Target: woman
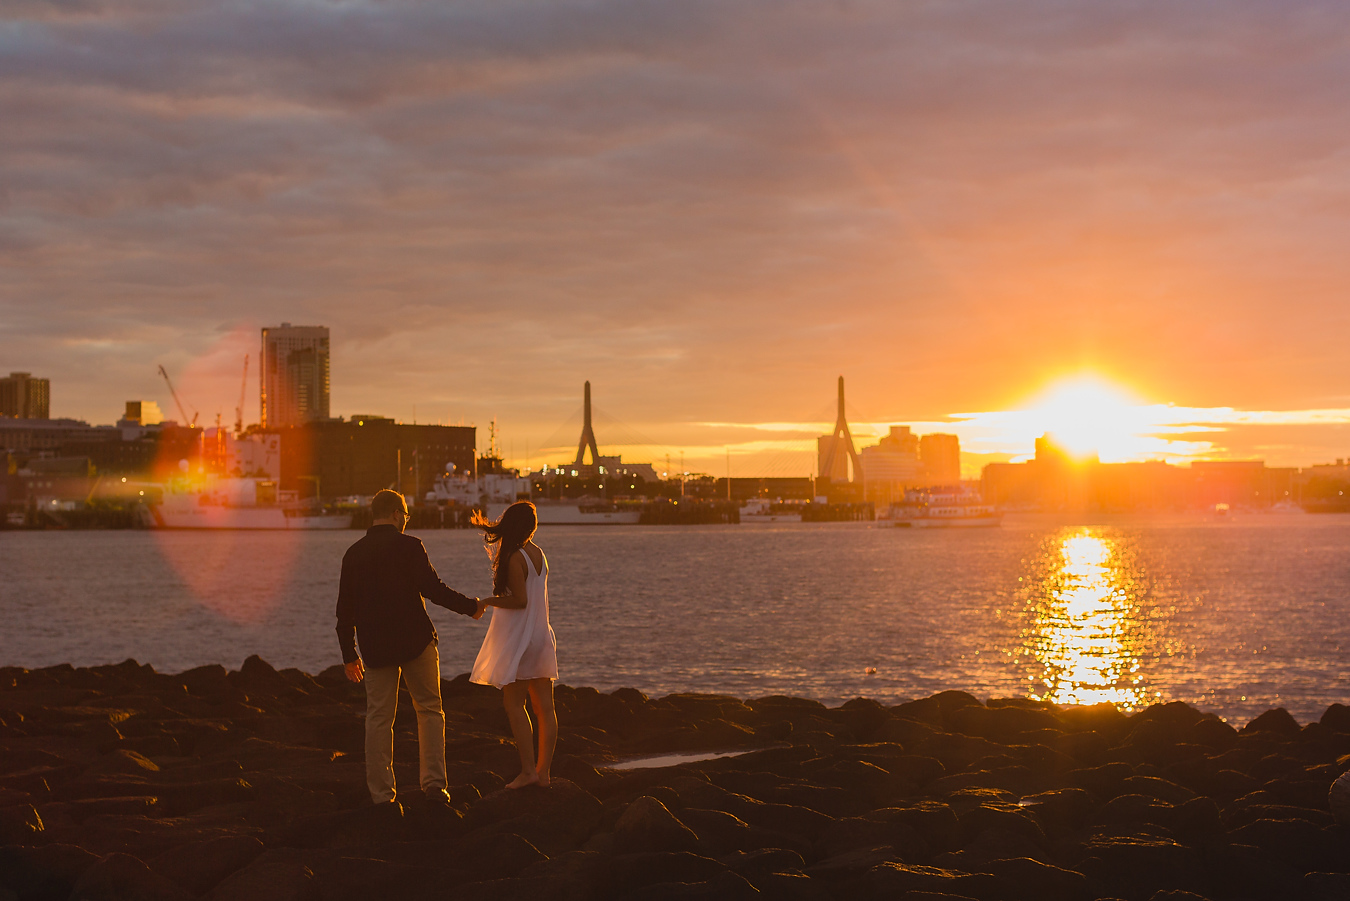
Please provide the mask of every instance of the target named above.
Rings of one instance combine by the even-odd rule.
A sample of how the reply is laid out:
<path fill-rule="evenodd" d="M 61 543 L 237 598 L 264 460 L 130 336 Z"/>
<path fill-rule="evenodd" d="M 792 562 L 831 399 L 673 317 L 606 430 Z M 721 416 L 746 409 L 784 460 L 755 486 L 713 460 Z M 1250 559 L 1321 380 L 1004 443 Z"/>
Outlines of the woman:
<path fill-rule="evenodd" d="M 506 787 L 512 789 L 534 784 L 548 786 L 557 734 L 557 721 L 553 701 L 553 681 L 558 676 L 555 635 L 550 625 L 547 589 L 548 562 L 542 551 L 531 539 L 538 525 L 535 505 L 524 500 L 509 506 L 496 523 L 475 512 L 472 523 L 482 530 L 493 566 L 494 597 L 485 599 L 486 605 L 497 607 L 471 673 L 471 682 L 502 687 L 504 704 L 522 766 L 521 773 Z M 538 758 L 534 753 L 535 742 L 525 702 L 531 701 L 538 727 Z"/>

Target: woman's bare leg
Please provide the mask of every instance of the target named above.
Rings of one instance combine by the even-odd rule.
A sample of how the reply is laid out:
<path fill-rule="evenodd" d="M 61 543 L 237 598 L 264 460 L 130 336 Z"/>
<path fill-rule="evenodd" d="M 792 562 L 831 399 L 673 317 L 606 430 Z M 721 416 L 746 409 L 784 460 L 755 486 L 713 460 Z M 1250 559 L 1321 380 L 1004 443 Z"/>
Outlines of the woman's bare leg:
<path fill-rule="evenodd" d="M 557 740 L 558 725 L 553 697 L 553 681 L 547 678 L 528 680 L 529 695 L 534 709 L 536 722 L 538 727 L 538 761 L 536 767 L 536 780 L 542 786 L 549 786 L 551 765 Z"/>
<path fill-rule="evenodd" d="M 536 783 L 540 780 L 535 764 L 533 731 L 526 707 L 529 691 L 527 682 L 519 681 L 506 685 L 503 690 L 504 706 L 521 763 L 522 772 L 505 787 L 512 789 Z"/>

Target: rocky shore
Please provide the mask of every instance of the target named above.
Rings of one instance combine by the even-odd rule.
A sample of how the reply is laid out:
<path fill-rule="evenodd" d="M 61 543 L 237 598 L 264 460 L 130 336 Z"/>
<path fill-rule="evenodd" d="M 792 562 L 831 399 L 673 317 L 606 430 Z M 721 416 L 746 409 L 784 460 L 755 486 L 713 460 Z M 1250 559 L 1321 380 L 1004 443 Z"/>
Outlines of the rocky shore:
<path fill-rule="evenodd" d="M 313 677 L 250 657 L 235 673 L 214 665 L 171 676 L 133 662 L 92 668 L 0 669 L 0 899 L 273 901 L 446 897 L 461 899 L 880 899 L 1009 901 L 1350 899 L 1350 832 L 1328 809 L 1328 788 L 1350 765 L 1350 708 L 1334 704 L 1316 723 L 1300 724 L 1280 708 L 1238 729 L 1177 702 L 1126 715 L 1109 706 L 1064 708 L 1018 699 L 981 701 L 955 690 L 890 708 L 861 698 L 835 709 L 804 699 L 674 695 L 656 700 L 629 688 L 607 694 L 559 685 L 556 693 L 562 730 L 553 786 L 502 791 L 517 766 L 497 693 L 457 678 L 443 683 L 453 811 L 417 804 L 415 723 L 405 693 L 396 726 L 397 774 L 406 805 L 402 815 L 368 805 L 362 765 L 363 689 L 345 682 L 338 667 Z M 646 755 L 731 749 L 747 753 L 663 767 L 613 769 L 606 764 Z"/>

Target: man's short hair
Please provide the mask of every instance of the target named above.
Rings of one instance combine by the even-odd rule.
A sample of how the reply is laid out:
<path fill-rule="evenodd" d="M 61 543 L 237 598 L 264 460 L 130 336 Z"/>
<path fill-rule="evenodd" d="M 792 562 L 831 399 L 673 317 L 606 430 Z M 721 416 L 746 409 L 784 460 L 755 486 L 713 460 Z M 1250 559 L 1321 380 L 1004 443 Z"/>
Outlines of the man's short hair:
<path fill-rule="evenodd" d="M 389 489 L 384 489 L 379 491 L 372 497 L 371 508 L 373 519 L 387 519 L 397 513 L 405 512 L 406 508 L 403 496 L 397 492 Z"/>

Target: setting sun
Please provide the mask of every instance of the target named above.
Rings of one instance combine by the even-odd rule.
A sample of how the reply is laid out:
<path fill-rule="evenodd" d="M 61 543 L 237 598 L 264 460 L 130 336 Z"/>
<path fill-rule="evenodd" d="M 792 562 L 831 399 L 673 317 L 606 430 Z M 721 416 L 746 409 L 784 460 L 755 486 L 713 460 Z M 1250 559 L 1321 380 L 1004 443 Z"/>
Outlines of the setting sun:
<path fill-rule="evenodd" d="M 1050 435 L 1055 442 L 1074 457 L 1083 458 L 1098 454 L 1103 462 L 1118 462 L 1136 458 L 1145 453 L 1150 443 L 1148 432 L 1157 428 L 1152 406 L 1138 402 L 1122 389 L 1094 377 L 1087 376 L 1056 384 L 1022 414 L 1036 432 Z"/>

